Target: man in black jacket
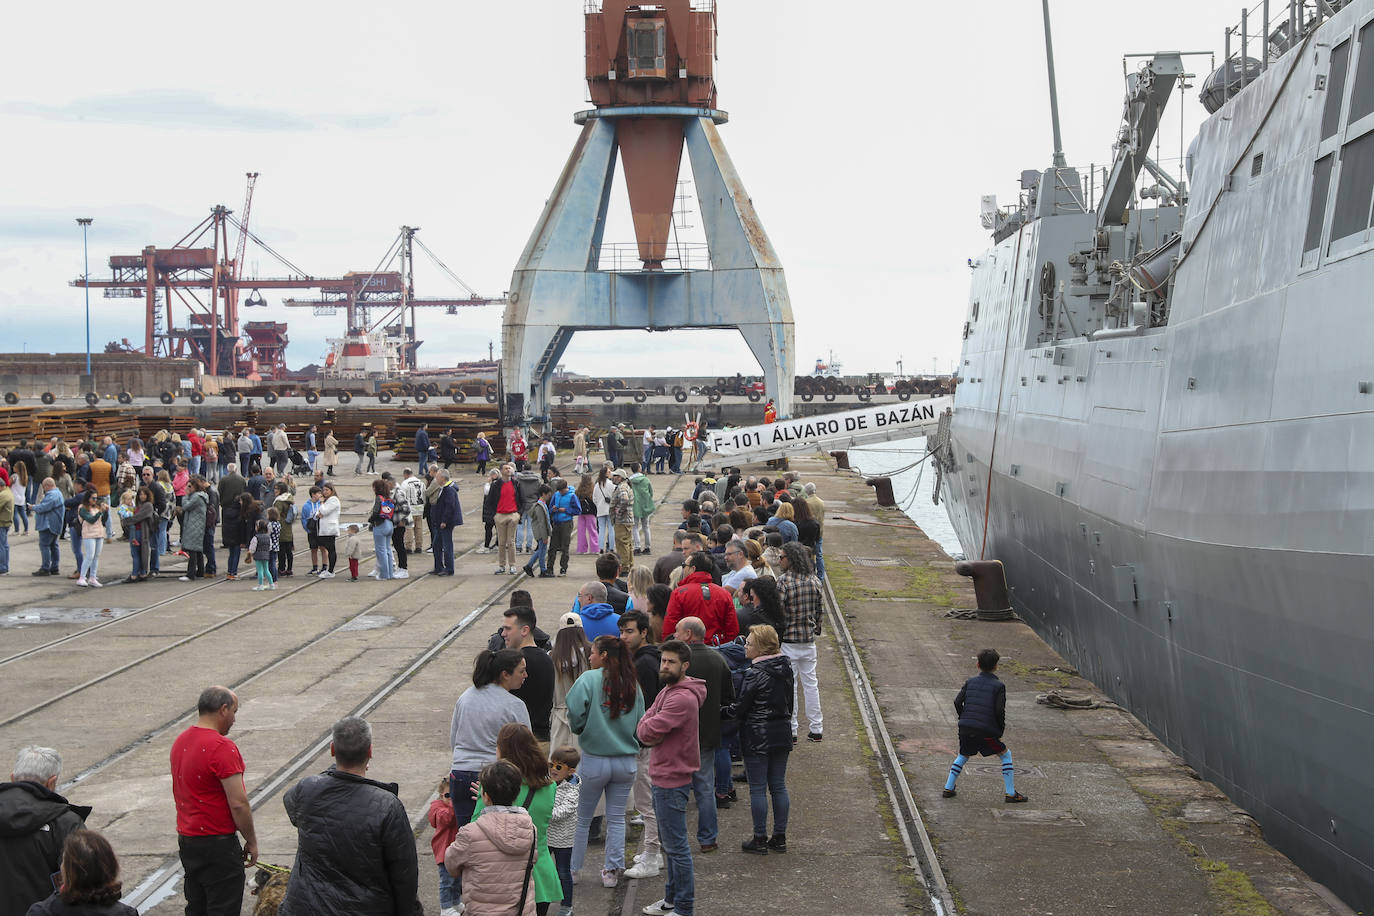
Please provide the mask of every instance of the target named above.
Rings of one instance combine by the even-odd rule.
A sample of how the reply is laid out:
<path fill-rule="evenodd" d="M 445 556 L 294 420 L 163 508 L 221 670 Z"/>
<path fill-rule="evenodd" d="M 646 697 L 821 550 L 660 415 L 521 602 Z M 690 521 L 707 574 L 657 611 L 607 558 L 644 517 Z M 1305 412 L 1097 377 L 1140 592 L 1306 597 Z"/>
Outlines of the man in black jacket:
<path fill-rule="evenodd" d="M 995 649 L 987 648 L 980 651 L 976 658 L 980 674 L 967 680 L 955 698 L 954 705 L 958 715 L 959 753 L 952 764 L 942 795 L 947 798 L 954 797 L 956 781 L 968 759 L 974 756 L 999 756 L 1002 766 L 1006 803 L 1025 803 L 1028 798 L 1015 790 L 1012 755 L 1001 739 L 1005 730 L 1006 687 L 994 673 L 1001 657 Z"/>
<path fill-rule="evenodd" d="M 23 916 L 32 904 L 51 896 L 53 889 L 51 876 L 58 871 L 63 844 L 70 833 L 82 828 L 92 808 L 72 805 L 54 791 L 62 766 L 59 752 L 47 747 L 27 746 L 20 750 L 9 782 L 0 784 L 0 916 Z"/>
<path fill-rule="evenodd" d="M 644 822 L 642 851 L 634 857 L 634 862 L 625 874 L 631 878 L 658 877 L 664 864 L 658 834 L 649 770 L 651 747 L 641 747 L 637 755 L 635 781 L 631 789 L 631 801 Z M 648 614 L 640 609 L 621 613 L 618 623 L 621 638 L 633 654 L 636 673 L 644 697 L 646 710 L 652 704 L 660 689 L 659 671 L 661 660 L 660 648 L 652 642 L 652 632 Z"/>
<path fill-rule="evenodd" d="M 396 784 L 378 782 L 365 777 L 372 754 L 372 727 L 361 717 L 349 716 L 334 723 L 330 751 L 336 763 L 323 773 L 305 778 L 286 793 L 283 802 L 289 818 L 298 831 L 298 851 L 280 911 L 281 916 L 333 916 L 345 913 L 355 916 L 408 916 L 424 912 L 418 902 L 418 864 L 414 835 Z"/>

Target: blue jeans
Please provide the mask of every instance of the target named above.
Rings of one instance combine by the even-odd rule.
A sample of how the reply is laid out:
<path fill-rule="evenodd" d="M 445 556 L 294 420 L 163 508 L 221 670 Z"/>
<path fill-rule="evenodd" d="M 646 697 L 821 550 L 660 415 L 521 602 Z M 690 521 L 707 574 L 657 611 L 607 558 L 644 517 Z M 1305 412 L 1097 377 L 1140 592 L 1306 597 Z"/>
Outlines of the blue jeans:
<path fill-rule="evenodd" d="M 60 549 L 58 543 L 58 533 L 45 530 L 39 530 L 40 567 L 54 573 L 59 570 Z"/>
<path fill-rule="evenodd" d="M 717 842 L 718 824 L 715 796 L 715 749 L 700 748 L 701 764 L 693 777 L 692 788 L 696 800 L 698 811 L 697 839 L 700 846 Z"/>
<path fill-rule="evenodd" d="M 459 901 L 457 896 L 454 892 L 454 879 L 449 873 L 443 863 L 438 863 L 439 881 L 439 905 L 441 910 L 452 907 L 456 907 Z"/>
<path fill-rule="evenodd" d="M 722 746 L 715 751 L 715 792 L 717 796 L 725 796 L 732 790 L 731 744 L 737 743 L 735 735 L 728 738 L 723 738 Z"/>
<path fill-rule="evenodd" d="M 825 569 L 823 555 L 823 540 L 818 540 L 815 549 L 815 558 L 816 574 L 819 579 L 824 580 L 825 576 Z"/>
<path fill-rule="evenodd" d="M 68 529 L 70 545 L 73 553 L 76 565 L 79 570 L 83 561 L 81 528 L 74 526 Z"/>
<path fill-rule="evenodd" d="M 14 511 L 13 527 L 17 532 L 20 527 L 21 523 L 25 533 L 29 531 L 28 513 L 27 506 L 15 506 Z"/>
<path fill-rule="evenodd" d="M 694 880 L 692 855 L 686 829 L 686 809 L 691 787 L 663 788 L 654 785 L 652 792 L 662 849 L 666 859 L 666 880 L 663 899 L 674 907 L 677 916 L 692 916 L 694 900 Z"/>
<path fill-rule="evenodd" d="M 449 780 L 451 795 L 451 802 L 455 813 L 456 823 L 460 829 L 471 821 L 477 803 L 471 793 L 471 784 L 479 780 L 479 771 L 460 771 L 454 770 L 450 772 Z M 458 900 L 462 893 L 462 877 L 458 876 L 453 878 L 452 891 L 453 899 Z"/>
<path fill-rule="evenodd" d="M 136 578 L 144 576 L 146 573 L 143 568 L 142 553 L 141 545 L 131 540 L 130 545 L 131 559 L 132 563 L 130 577 Z"/>
<path fill-rule="evenodd" d="M 10 555 L 8 540 L 9 529 L 0 527 L 0 573 L 7 573 L 9 569 Z"/>
<path fill-rule="evenodd" d="M 169 520 L 159 518 L 156 543 L 158 553 L 168 553 L 168 536 Z M 154 569 L 158 569 L 158 564 L 154 562 Z"/>
<path fill-rule="evenodd" d="M 269 551 L 268 568 L 269 574 L 273 583 L 278 582 L 278 551 Z"/>
<path fill-rule="evenodd" d="M 207 529 L 203 541 L 202 549 L 204 556 L 204 568 L 207 575 L 213 575 L 217 573 L 214 533 L 213 529 Z"/>
<path fill-rule="evenodd" d="M 453 529 L 451 526 L 443 528 L 434 528 L 431 535 L 435 573 L 443 572 L 452 574 L 454 571 Z"/>
<path fill-rule="evenodd" d="M 546 565 L 549 539 L 545 538 L 539 540 L 527 565 L 541 573 L 546 571 Z"/>
<path fill-rule="evenodd" d="M 235 577 L 238 573 L 242 549 L 242 545 L 235 544 L 228 548 L 229 552 L 227 566 L 227 574 Z"/>
<path fill-rule="evenodd" d="M 749 786 L 754 835 L 758 837 L 767 836 L 768 795 L 772 796 L 775 834 L 786 834 L 791 802 L 784 782 L 790 749 L 772 749 L 764 754 L 744 754 L 744 760 Z"/>
<path fill-rule="evenodd" d="M 373 540 L 379 579 L 388 580 L 393 578 L 393 561 L 390 542 L 394 527 L 393 522 L 389 520 L 384 520 L 372 528 Z"/>
<path fill-rule="evenodd" d="M 573 871 L 580 870 L 585 858 L 592 820 L 598 803 L 604 791 L 606 798 L 605 815 L 606 825 L 606 840 L 604 850 L 604 869 L 624 869 L 625 817 L 626 803 L 636 775 L 636 755 L 601 756 L 584 752 L 578 771 L 580 783 L 577 830 L 570 864 Z"/>
<path fill-rule="evenodd" d="M 563 895 L 561 905 L 565 907 L 571 907 L 573 889 L 571 863 L 572 847 L 548 847 L 554 860 Z"/>

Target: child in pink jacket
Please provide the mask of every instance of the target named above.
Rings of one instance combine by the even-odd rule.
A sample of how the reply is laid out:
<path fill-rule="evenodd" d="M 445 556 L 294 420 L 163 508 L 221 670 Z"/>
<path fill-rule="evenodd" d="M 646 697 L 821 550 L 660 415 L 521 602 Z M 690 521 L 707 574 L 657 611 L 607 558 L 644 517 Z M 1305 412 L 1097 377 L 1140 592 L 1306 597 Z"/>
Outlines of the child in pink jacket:
<path fill-rule="evenodd" d="M 460 828 L 444 856 L 444 866 L 454 878 L 466 906 L 464 916 L 536 916 L 535 892 L 531 879 L 533 865 L 538 853 L 536 828 L 527 810 L 514 804 L 522 785 L 522 774 L 512 763 L 498 761 L 483 768 L 479 776 L 485 807 L 476 820 Z"/>

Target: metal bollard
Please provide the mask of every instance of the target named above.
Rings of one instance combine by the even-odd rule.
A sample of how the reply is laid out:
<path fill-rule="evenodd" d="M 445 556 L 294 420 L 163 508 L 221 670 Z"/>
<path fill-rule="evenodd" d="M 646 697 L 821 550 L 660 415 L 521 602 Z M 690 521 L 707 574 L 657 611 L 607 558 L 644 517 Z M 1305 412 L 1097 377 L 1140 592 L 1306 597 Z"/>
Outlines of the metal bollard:
<path fill-rule="evenodd" d="M 866 485 L 874 488 L 879 507 L 897 507 L 890 477 L 883 476 L 865 478 Z"/>
<path fill-rule="evenodd" d="M 1014 616 L 1011 605 L 1003 564 L 995 560 L 980 560 L 978 561 L 960 561 L 955 564 L 955 571 L 960 575 L 972 578 L 975 589 L 978 620 L 999 621 L 1011 620 Z"/>
<path fill-rule="evenodd" d="M 833 451 L 828 454 L 836 460 L 837 470 L 851 470 L 847 451 Z"/>

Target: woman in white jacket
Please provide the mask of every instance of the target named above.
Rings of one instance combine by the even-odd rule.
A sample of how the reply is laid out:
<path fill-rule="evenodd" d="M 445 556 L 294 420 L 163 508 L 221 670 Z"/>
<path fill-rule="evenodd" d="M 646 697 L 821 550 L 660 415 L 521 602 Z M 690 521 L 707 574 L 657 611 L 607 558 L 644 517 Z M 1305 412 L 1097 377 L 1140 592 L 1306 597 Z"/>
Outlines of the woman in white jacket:
<path fill-rule="evenodd" d="M 318 519 L 317 542 L 327 555 L 327 565 L 317 574 L 321 578 L 334 578 L 334 569 L 337 559 L 336 539 L 339 533 L 339 518 L 341 510 L 341 503 L 332 484 L 326 482 L 322 487 L 323 500 L 312 521 Z"/>
<path fill-rule="evenodd" d="M 610 502 L 615 490 L 615 485 L 609 475 L 614 466 L 608 461 L 601 469 L 593 486 L 593 501 L 595 506 L 598 528 L 599 551 L 603 553 L 614 548 L 613 539 L 613 530 L 610 519 Z"/>

